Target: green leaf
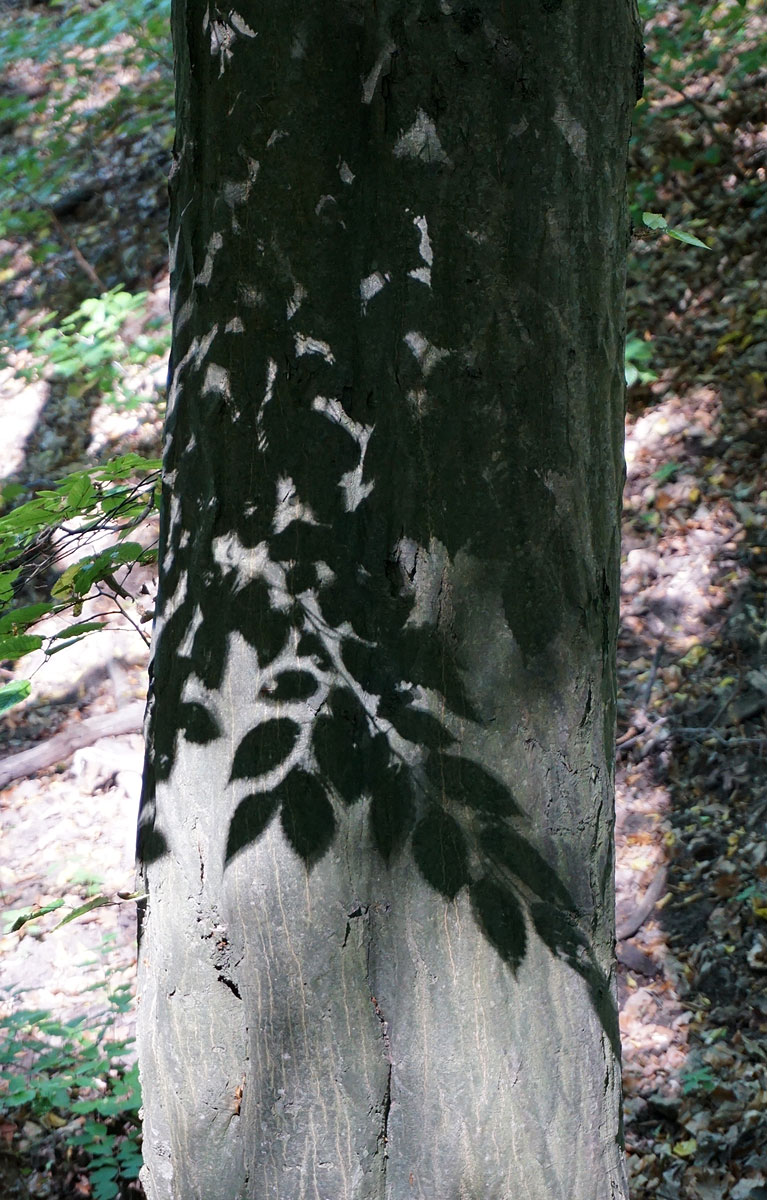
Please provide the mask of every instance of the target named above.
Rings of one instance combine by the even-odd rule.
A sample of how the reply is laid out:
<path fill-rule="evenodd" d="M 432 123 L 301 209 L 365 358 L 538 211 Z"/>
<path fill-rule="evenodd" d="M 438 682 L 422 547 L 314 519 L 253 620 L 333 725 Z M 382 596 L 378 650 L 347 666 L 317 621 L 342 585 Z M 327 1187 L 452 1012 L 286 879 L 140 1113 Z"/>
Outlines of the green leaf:
<path fill-rule="evenodd" d="M 69 566 L 52 586 L 51 595 L 57 598 L 68 598 L 79 593 L 75 587 L 75 580 L 79 572 L 83 563 L 79 562 Z"/>
<path fill-rule="evenodd" d="M 42 646 L 43 638 L 37 635 L 19 635 L 17 636 L 0 636 L 0 661 L 18 659 Z"/>
<path fill-rule="evenodd" d="M 0 518 L 0 536 L 7 538 L 12 536 L 26 543 L 40 529 L 56 523 L 66 503 L 64 497 L 56 492 L 47 491 L 39 493 L 35 499 L 20 506 Z"/>
<path fill-rule="evenodd" d="M 13 600 L 14 594 L 13 585 L 18 578 L 21 572 L 21 568 L 16 568 L 12 570 L 0 573 L 0 604 L 6 605 Z M 2 554 L 2 549 L 0 545 L 0 554 Z"/>
<path fill-rule="evenodd" d="M 96 1170 L 89 1172 L 89 1177 L 94 1194 L 95 1200 L 116 1200 L 120 1193 L 120 1189 L 117 1183 L 117 1167 L 101 1167 Z"/>
<path fill-rule="evenodd" d="M 119 1096 L 109 1096 L 99 1099 L 97 1111 L 103 1116 L 114 1116 L 123 1110 L 123 1097 Z"/>
<path fill-rule="evenodd" d="M 68 510 L 72 513 L 79 512 L 90 507 L 95 499 L 95 493 L 90 479 L 86 473 L 77 473 L 66 480 L 62 489 L 66 493 L 68 504 Z"/>
<path fill-rule="evenodd" d="M 135 542 L 126 542 L 110 547 L 94 558 L 86 558 L 66 569 L 51 590 L 53 596 L 86 596 L 94 584 L 114 572 L 118 567 L 142 561 L 146 553 L 141 545 Z"/>
<path fill-rule="evenodd" d="M 79 1114 L 83 1114 L 98 1111 L 98 1101 L 96 1098 L 75 1101 L 70 1105 L 72 1112 Z M 89 1130 L 89 1137 L 91 1138 L 95 1135 Z M 89 1144 L 85 1140 L 80 1144 Z"/>
<path fill-rule="evenodd" d="M 51 611 L 53 605 L 49 603 L 38 603 L 17 608 L 10 611 L 0 618 L 0 634 L 12 633 L 16 635 L 21 627 L 29 626 Z"/>
<path fill-rule="evenodd" d="M 77 638 L 81 635 L 92 631 L 103 630 L 105 626 L 101 621 L 91 621 L 72 625 L 51 636 L 55 639 L 61 639 L 67 637 Z"/>
<path fill-rule="evenodd" d="M 72 911 L 58 924 L 54 927 L 54 931 L 96 908 L 110 905 L 112 902 L 110 898 L 104 895 L 100 895 L 92 898 L 82 905 Z"/>
<path fill-rule="evenodd" d="M 662 464 L 656 471 L 652 473 L 652 478 L 662 484 L 674 479 L 680 469 L 680 464 L 674 461 L 670 461 Z"/>
<path fill-rule="evenodd" d="M 651 344 L 634 334 L 627 336 L 624 353 L 626 359 L 633 362 L 638 362 L 643 365 L 649 363 L 653 354 L 653 349 Z"/>
<path fill-rule="evenodd" d="M 65 903 L 63 899 L 58 899 L 48 904 L 43 906 L 32 908 L 21 914 L 17 917 L 11 927 L 11 932 L 15 932 L 26 924 L 62 907 Z"/>
<path fill-rule="evenodd" d="M 14 1108 L 34 1101 L 37 1092 L 23 1085 L 17 1090 L 9 1090 L 3 1095 L 4 1105 L 10 1108 Z"/>
<path fill-rule="evenodd" d="M 27 680 L 15 680 L 0 686 L 0 713 L 7 711 L 27 698 L 31 691 L 31 683 Z"/>
<path fill-rule="evenodd" d="M 646 211 L 642 213 L 642 219 L 645 226 L 652 230 L 658 230 L 665 231 L 668 229 L 666 218 L 659 214 Z"/>
<path fill-rule="evenodd" d="M 100 479 L 112 481 L 122 480 L 137 473 L 154 473 L 161 469 L 161 459 L 149 459 L 134 453 L 130 453 L 114 459 L 93 473 Z"/>
<path fill-rule="evenodd" d="M 77 644 L 85 635 L 81 635 L 64 641 L 55 646 L 51 646 L 47 647 L 45 652 L 48 658 L 49 658 L 58 653 L 65 650 L 71 646 Z"/>
<path fill-rule="evenodd" d="M 696 237 L 683 231 L 669 228 L 665 231 L 673 238 L 687 244 L 708 250 L 713 249 Z"/>
<path fill-rule="evenodd" d="M 642 219 L 645 226 L 650 229 L 666 233 L 671 237 L 684 243 L 708 250 L 712 248 L 693 235 L 681 230 L 670 228 L 666 220 L 662 215 L 649 212 L 643 212 Z"/>
<path fill-rule="evenodd" d="M 10 483 L 0 488 L 0 495 L 3 505 L 9 504 L 20 496 L 24 494 L 25 490 L 24 486 L 19 483 Z"/>

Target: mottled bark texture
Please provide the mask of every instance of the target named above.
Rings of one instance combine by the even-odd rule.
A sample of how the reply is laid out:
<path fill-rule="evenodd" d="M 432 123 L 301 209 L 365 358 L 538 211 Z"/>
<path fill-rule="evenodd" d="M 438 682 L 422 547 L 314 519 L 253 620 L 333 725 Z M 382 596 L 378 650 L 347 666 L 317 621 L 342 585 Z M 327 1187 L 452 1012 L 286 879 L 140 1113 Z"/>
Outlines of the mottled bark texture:
<path fill-rule="evenodd" d="M 150 1200 L 610 1200 L 626 1197 L 620 1140 L 618 1042 L 613 992 L 612 777 L 619 498 L 621 484 L 625 149 L 636 87 L 637 29 L 630 0 L 491 0 L 471 6 L 444 0 L 264 0 L 220 9 L 205 0 L 176 0 L 173 19 L 178 83 L 178 132 L 172 184 L 173 355 L 165 456 L 160 571 L 139 853 L 148 894 L 140 944 L 140 1051 L 145 1104 L 145 1186 Z"/>

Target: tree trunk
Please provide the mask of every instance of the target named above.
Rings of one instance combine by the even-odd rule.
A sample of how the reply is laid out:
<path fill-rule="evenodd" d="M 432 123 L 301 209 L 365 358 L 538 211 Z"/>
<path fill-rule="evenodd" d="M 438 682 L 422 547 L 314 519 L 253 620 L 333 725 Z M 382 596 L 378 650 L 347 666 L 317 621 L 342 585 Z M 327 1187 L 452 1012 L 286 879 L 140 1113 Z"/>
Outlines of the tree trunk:
<path fill-rule="evenodd" d="M 193 0 L 175 0 L 174 20 L 179 128 L 172 186 L 173 358 L 167 423 L 161 563 L 139 852 L 149 898 L 141 921 L 139 1042 L 144 1098 L 145 1187 L 150 1200 L 610 1200 L 626 1197 L 619 1115 L 619 1047 L 613 988 L 612 776 L 623 400 L 622 367 L 626 144 L 636 88 L 638 32 L 630 0 L 495 0 L 477 7 L 439 0 L 265 0 L 240 12 Z"/>

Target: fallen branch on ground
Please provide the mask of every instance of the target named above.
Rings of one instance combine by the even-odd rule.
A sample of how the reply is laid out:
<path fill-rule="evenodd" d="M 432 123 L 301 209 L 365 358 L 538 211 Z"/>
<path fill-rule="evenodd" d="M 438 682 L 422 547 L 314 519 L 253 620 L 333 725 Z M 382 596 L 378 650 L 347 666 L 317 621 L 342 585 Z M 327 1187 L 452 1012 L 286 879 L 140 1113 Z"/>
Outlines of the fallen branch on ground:
<path fill-rule="evenodd" d="M 11 756 L 0 764 L 0 790 L 17 779 L 31 776 L 69 758 L 76 750 L 94 743 L 104 737 L 138 732 L 142 730 L 145 705 L 143 701 L 137 701 L 116 712 L 89 718 L 68 728 L 44 742 Z"/>
<path fill-rule="evenodd" d="M 642 899 L 630 914 L 619 922 L 616 931 L 616 940 L 620 942 L 636 934 L 650 916 L 657 903 L 664 894 L 667 880 L 667 870 L 662 866 L 646 890 Z"/>

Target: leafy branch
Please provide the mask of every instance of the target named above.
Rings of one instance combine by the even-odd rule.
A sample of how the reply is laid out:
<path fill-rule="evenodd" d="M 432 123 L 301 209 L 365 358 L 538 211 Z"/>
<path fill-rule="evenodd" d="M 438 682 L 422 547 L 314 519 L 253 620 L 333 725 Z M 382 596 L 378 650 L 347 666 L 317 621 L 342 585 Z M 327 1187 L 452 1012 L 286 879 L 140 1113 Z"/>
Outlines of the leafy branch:
<path fill-rule="evenodd" d="M 86 601 L 107 594 L 117 609 L 147 639 L 121 602 L 132 599 L 115 577 L 116 572 L 156 561 L 156 546 L 126 539 L 128 534 L 147 519 L 157 506 L 159 489 L 159 461 L 128 453 L 103 466 L 72 472 L 51 489 L 38 490 L 34 498 L 0 516 L 0 661 L 11 662 L 42 648 L 47 658 L 105 626 L 109 613 L 96 615 L 93 619 L 80 620 Z M 30 695 L 30 680 L 13 680 L 0 687 L 0 713 Z M 52 634 L 35 633 L 35 627 L 42 618 L 72 610 L 73 623 Z M 40 586 L 42 580 L 46 598 L 26 604 L 17 603 L 23 589 Z M 50 588 L 43 582 L 62 560 L 79 553 L 80 557 L 61 573 Z M 1 499 L 8 505 L 23 491 L 19 484 L 4 488 Z M 106 548 L 83 553 L 106 535 L 114 540 Z"/>

